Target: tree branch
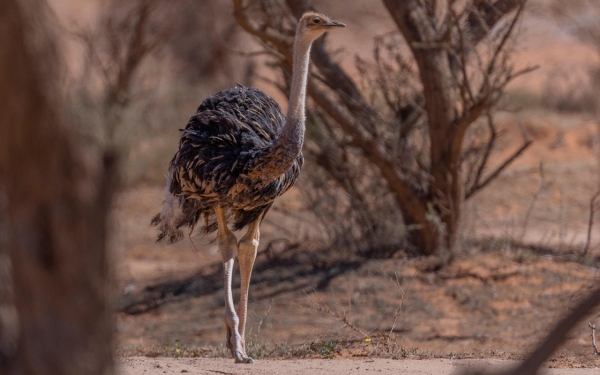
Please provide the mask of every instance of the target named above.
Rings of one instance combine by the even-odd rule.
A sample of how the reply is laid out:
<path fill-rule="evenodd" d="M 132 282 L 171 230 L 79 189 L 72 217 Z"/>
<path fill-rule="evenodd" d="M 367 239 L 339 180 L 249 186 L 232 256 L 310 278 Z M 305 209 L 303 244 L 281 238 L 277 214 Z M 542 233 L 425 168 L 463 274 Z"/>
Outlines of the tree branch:
<path fill-rule="evenodd" d="M 524 6 L 527 0 L 498 0 L 492 3 L 489 0 L 479 1 L 469 14 L 466 23 L 465 30 L 468 30 L 468 39 L 472 47 L 476 45 L 487 36 L 492 28 L 507 14 L 511 12 L 520 6 Z"/>
<path fill-rule="evenodd" d="M 415 217 L 425 217 L 426 213 L 423 209 L 423 206 L 418 197 L 419 193 L 412 190 L 409 186 L 401 177 L 398 173 L 394 163 L 381 148 L 377 140 L 368 138 L 364 136 L 355 123 L 353 118 L 342 110 L 339 105 L 330 100 L 327 96 L 311 79 L 308 83 L 308 93 L 323 110 L 326 113 L 335 120 L 346 133 L 351 136 L 351 143 L 360 149 L 365 157 L 375 165 L 377 166 L 384 178 L 394 192 L 398 202 L 404 211 Z"/>
<path fill-rule="evenodd" d="M 474 177 L 474 181 L 471 185 L 469 192 L 471 188 L 479 183 L 484 170 L 487 165 L 488 160 L 498 135 L 495 125 L 492 113 L 489 110 L 487 113 L 487 122 L 490 133 L 490 137 L 487 142 L 485 150 L 482 158 L 478 168 Z"/>
<path fill-rule="evenodd" d="M 588 225 L 587 238 L 586 243 L 584 247 L 583 252 L 581 256 L 582 258 L 586 257 L 591 243 L 591 234 L 594 220 L 594 216 L 597 203 L 597 200 L 600 195 L 600 191 L 597 191 L 592 197 L 590 200 L 590 211 Z"/>
<path fill-rule="evenodd" d="M 532 141 L 526 131 L 521 122 L 520 126 L 524 141 L 523 145 L 509 157 L 498 167 L 491 173 L 481 182 L 476 181 L 473 185 L 465 195 L 465 200 L 470 198 L 472 196 L 477 192 L 486 186 L 492 181 L 505 169 L 515 160 L 531 145 Z"/>
<path fill-rule="evenodd" d="M 526 2 L 522 1 L 517 5 L 517 11 L 508 28 L 502 37 L 501 41 L 495 49 L 493 56 L 490 60 L 490 62 L 486 71 L 488 75 L 492 73 L 499 56 L 499 55 L 504 48 L 515 27 L 523 12 L 525 3 Z"/>
<path fill-rule="evenodd" d="M 416 0 L 406 0 L 400 1 L 388 0 L 384 0 L 384 4 L 408 43 L 413 52 L 418 49 L 417 45 L 427 45 L 435 48 L 440 41 L 440 36 L 430 21 L 423 5 Z"/>
<path fill-rule="evenodd" d="M 243 0 L 232 0 L 234 7 L 234 15 L 239 25 L 248 33 L 272 44 L 285 56 L 289 66 L 290 72 L 292 62 L 291 41 L 284 35 L 272 29 L 265 29 L 263 30 L 253 25 L 246 15 L 245 10 L 246 9 L 243 5 Z"/>

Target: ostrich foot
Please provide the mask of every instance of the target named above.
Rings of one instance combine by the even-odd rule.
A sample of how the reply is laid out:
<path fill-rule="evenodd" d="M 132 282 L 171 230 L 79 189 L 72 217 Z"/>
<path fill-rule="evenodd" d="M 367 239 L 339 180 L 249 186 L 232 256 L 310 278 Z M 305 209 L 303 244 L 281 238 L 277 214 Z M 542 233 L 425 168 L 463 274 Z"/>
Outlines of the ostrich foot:
<path fill-rule="evenodd" d="M 233 335 L 233 329 L 227 325 L 226 347 L 230 350 L 232 356 L 235 360 L 235 363 L 242 363 L 253 364 L 254 360 L 245 354 L 244 345 L 239 339 L 239 335 Z M 235 339 L 238 338 L 238 340 Z"/>
<path fill-rule="evenodd" d="M 253 364 L 254 360 L 246 355 L 245 351 L 243 348 L 243 344 L 242 346 L 239 342 L 237 343 L 234 341 L 233 336 L 229 342 L 228 340 L 228 347 L 232 353 L 232 357 L 235 359 L 235 363 L 242 363 Z"/>
<path fill-rule="evenodd" d="M 235 359 L 235 363 L 239 363 L 254 364 L 254 360 L 246 355 L 239 351 L 235 351 L 233 354 L 233 355 Z"/>

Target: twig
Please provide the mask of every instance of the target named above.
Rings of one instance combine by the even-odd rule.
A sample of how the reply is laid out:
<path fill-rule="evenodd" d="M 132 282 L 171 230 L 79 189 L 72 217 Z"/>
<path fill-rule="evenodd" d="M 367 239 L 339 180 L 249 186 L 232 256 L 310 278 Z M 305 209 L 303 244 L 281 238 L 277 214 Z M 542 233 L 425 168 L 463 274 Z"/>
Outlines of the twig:
<path fill-rule="evenodd" d="M 259 74 L 254 74 L 254 77 L 261 81 L 262 81 L 275 87 L 281 91 L 281 92 L 285 92 L 286 90 L 285 86 L 281 84 L 276 81 L 266 77 Z"/>
<path fill-rule="evenodd" d="M 540 175 L 540 183 L 538 188 L 535 192 L 526 214 L 525 217 L 521 234 L 519 237 L 519 241 L 523 242 L 522 241 L 525 235 L 529 220 L 534 207 L 537 200 L 542 191 L 548 186 L 545 180 L 544 172 L 543 167 L 543 162 L 541 162 L 539 167 Z"/>
<path fill-rule="evenodd" d="M 400 290 L 402 297 L 401 301 L 395 314 L 393 322 L 390 331 L 388 335 L 388 343 L 395 327 L 396 322 L 401 310 L 402 306 L 411 284 L 416 272 L 415 270 L 407 286 L 407 288 L 406 292 L 403 291 L 400 285 L 400 283 L 398 279 L 397 273 L 395 271 L 396 283 L 397 285 Z"/>
<path fill-rule="evenodd" d="M 600 355 L 600 353 L 598 349 L 596 344 L 595 333 L 595 325 L 594 325 L 590 322 L 589 321 L 588 325 L 591 329 L 592 346 L 593 346 L 595 354 L 598 355 Z"/>
<path fill-rule="evenodd" d="M 459 18 L 450 6 L 450 13 L 456 26 L 456 30 L 458 30 L 459 41 L 460 53 L 459 53 L 461 68 L 463 76 L 464 81 L 464 85 L 469 96 L 471 103 L 475 103 L 475 99 L 469 80 L 467 72 L 466 51 L 465 42 L 463 33 L 463 29 L 460 28 L 460 22 Z"/>
<path fill-rule="evenodd" d="M 290 43 L 287 37 L 276 30 L 269 28 L 262 29 L 259 25 L 254 25 L 250 20 L 245 12 L 247 8 L 243 6 L 243 0 L 233 0 L 234 8 L 234 15 L 239 25 L 248 33 L 259 38 L 264 41 L 267 41 L 274 45 L 280 52 L 285 54 L 287 60 L 291 61 L 291 51 L 289 47 Z"/>
<path fill-rule="evenodd" d="M 587 256 L 591 241 L 591 233 L 593 225 L 594 213 L 595 215 L 596 201 L 597 199 L 600 195 L 600 191 L 599 189 L 592 197 L 590 201 L 590 212 L 588 226 L 588 230 L 586 244 L 585 244 L 583 252 L 581 256 L 583 257 Z"/>
<path fill-rule="evenodd" d="M 488 75 L 492 73 L 495 67 L 495 63 L 496 63 L 501 52 L 512 34 L 515 27 L 523 12 L 525 5 L 525 1 L 523 1 L 518 7 L 517 11 L 508 28 L 504 35 L 502 37 L 500 42 L 496 48 L 488 66 L 486 70 Z"/>
<path fill-rule="evenodd" d="M 511 81 L 520 76 L 523 75 L 527 74 L 539 69 L 541 65 L 536 65 L 532 66 L 527 67 L 510 74 L 505 77 L 504 83 L 506 84 L 510 81 Z"/>
<path fill-rule="evenodd" d="M 351 322 L 349 315 L 341 315 L 337 307 L 337 300 L 336 303 L 336 312 L 333 312 L 329 307 L 324 301 L 320 300 L 318 304 L 314 304 L 310 306 L 300 305 L 303 308 L 323 313 L 333 316 L 333 317 L 345 324 L 341 328 L 347 327 L 360 334 L 361 336 L 366 337 L 368 336 Z"/>
<path fill-rule="evenodd" d="M 274 56 L 283 60 L 284 56 L 271 50 L 248 51 L 243 51 L 233 48 L 224 45 L 222 48 L 227 51 L 233 54 L 244 57 L 252 57 L 266 55 Z"/>
<path fill-rule="evenodd" d="M 498 167 L 491 173 L 482 181 L 475 184 L 465 195 L 465 200 L 469 199 L 472 196 L 477 192 L 486 186 L 492 181 L 505 169 L 511 164 L 528 148 L 529 148 L 533 141 L 532 141 L 522 123 L 519 124 L 524 141 L 523 145 L 509 157 Z"/>
<path fill-rule="evenodd" d="M 494 145 L 498 137 L 498 132 L 496 129 L 494 120 L 492 112 L 488 110 L 486 115 L 487 119 L 487 123 L 490 133 L 490 137 L 487 143 L 482 157 L 481 158 L 481 162 L 477 169 L 472 187 L 467 194 L 466 199 L 475 192 L 475 187 L 480 186 L 480 183 L 483 172 L 488 163 L 488 160 Z"/>
<path fill-rule="evenodd" d="M 257 326 L 257 329 L 255 337 L 258 339 L 262 325 L 269 315 L 272 308 L 274 304 L 274 300 L 272 298 L 267 311 L 265 314 L 260 320 Z"/>

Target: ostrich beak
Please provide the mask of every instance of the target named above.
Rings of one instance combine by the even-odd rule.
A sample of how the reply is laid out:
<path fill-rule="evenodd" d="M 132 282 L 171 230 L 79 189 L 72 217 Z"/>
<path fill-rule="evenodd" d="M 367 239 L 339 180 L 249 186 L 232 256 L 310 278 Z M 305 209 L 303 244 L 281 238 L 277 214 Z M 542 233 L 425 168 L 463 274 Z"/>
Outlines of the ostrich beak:
<path fill-rule="evenodd" d="M 347 26 L 343 23 L 338 21 L 332 20 L 323 25 L 326 26 L 330 28 L 340 28 L 345 27 Z"/>

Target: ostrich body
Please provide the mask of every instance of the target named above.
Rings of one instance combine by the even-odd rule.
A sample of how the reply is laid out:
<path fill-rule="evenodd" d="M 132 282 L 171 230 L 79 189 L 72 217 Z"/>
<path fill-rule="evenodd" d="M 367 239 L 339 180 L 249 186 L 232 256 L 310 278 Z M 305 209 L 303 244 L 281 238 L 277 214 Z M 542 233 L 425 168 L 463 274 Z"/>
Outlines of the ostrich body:
<path fill-rule="evenodd" d="M 298 176 L 303 163 L 302 149 L 305 127 L 305 104 L 310 48 L 313 41 L 326 31 L 346 25 L 321 14 L 310 12 L 304 14 L 299 20 L 294 41 L 292 86 L 287 116 L 284 116 L 278 104 L 266 94 L 256 89 L 239 86 L 219 92 L 203 101 L 182 132 L 178 151 L 170 163 L 162 211 L 151 222 L 160 229 L 158 240 L 166 239 L 170 244 L 183 238 L 181 227 L 188 226 L 191 233 L 198 222 L 203 222 L 205 234 L 217 230 L 217 243 L 223 259 L 225 282 L 225 320 L 227 331 L 226 343 L 237 363 L 254 363 L 245 352 L 244 333 L 247 314 L 248 289 L 259 240 L 259 225 L 276 198 L 292 187 Z M 234 260 L 236 255 L 240 263 L 241 285 L 239 308 L 237 314 L 233 302 L 231 283 Z M 233 230 L 250 227 L 239 243 L 228 227 L 228 222 L 233 223 Z"/>

